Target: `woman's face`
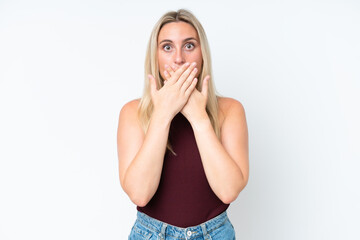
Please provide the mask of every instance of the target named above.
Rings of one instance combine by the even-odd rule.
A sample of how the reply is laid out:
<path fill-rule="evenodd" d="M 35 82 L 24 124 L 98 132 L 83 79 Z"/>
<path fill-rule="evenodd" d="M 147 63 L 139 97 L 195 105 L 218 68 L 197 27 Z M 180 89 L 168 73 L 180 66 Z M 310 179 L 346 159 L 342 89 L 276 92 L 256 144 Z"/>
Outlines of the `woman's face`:
<path fill-rule="evenodd" d="M 158 36 L 158 46 L 157 51 L 158 57 L 158 61 L 160 73 L 163 79 L 167 79 L 164 76 L 165 64 L 170 65 L 173 69 L 179 67 L 187 62 L 191 63 L 196 61 L 196 67 L 198 70 L 196 77 L 201 73 L 202 67 L 202 56 L 200 43 L 199 38 L 197 32 L 194 27 L 187 23 L 182 21 L 177 22 L 173 22 L 165 24 L 161 29 Z"/>

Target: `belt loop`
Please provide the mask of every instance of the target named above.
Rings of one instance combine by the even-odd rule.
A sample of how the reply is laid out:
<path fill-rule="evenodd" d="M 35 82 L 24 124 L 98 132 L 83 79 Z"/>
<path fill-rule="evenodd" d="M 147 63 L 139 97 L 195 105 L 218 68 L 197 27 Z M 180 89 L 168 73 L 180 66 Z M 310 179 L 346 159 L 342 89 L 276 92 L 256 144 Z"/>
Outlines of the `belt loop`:
<path fill-rule="evenodd" d="M 203 224 L 202 222 L 201 226 L 203 234 L 203 236 L 206 240 L 205 236 L 206 238 L 207 232 L 206 227 L 204 222 Z"/>
<path fill-rule="evenodd" d="M 166 229 L 168 225 L 169 224 L 163 223 L 161 229 L 161 233 L 159 235 L 161 239 L 165 239 L 166 234 L 165 233 Z"/>

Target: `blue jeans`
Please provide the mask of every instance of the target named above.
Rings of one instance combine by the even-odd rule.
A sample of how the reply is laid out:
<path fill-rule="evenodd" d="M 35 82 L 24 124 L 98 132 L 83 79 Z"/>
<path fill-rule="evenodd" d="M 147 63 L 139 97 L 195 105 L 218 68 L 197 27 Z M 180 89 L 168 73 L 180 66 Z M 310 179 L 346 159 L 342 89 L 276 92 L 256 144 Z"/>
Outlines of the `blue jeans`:
<path fill-rule="evenodd" d="M 137 218 L 133 226 L 130 234 L 127 240 L 197 240 L 235 240 L 235 232 L 234 228 L 227 215 L 227 212 L 225 211 L 219 215 L 203 223 L 198 225 L 185 228 L 177 227 L 163 222 L 153 218 L 137 210 Z"/>

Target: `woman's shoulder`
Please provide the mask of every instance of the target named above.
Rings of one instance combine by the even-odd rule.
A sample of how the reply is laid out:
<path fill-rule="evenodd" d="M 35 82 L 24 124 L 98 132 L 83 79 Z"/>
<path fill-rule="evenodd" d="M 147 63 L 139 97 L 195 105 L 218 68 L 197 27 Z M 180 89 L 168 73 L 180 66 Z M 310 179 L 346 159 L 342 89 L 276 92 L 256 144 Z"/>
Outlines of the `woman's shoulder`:
<path fill-rule="evenodd" d="M 137 112 L 139 104 L 141 99 L 139 97 L 138 99 L 134 99 L 130 101 L 125 103 L 122 108 L 120 112 L 120 117 L 126 117 L 124 118 L 133 117 L 137 116 Z"/>
<path fill-rule="evenodd" d="M 244 113 L 240 115 L 244 115 L 245 111 L 245 110 L 241 102 L 235 99 L 228 97 L 218 97 L 219 114 L 221 121 L 220 119 L 221 124 L 228 116 L 236 114 L 242 113 Z"/>
<path fill-rule="evenodd" d="M 141 99 L 139 97 L 138 99 L 134 99 L 127 102 L 123 105 L 122 109 L 128 110 L 132 109 L 130 110 L 134 110 L 138 108 L 139 104 Z"/>
<path fill-rule="evenodd" d="M 218 97 L 218 102 L 219 108 L 223 111 L 227 111 L 232 108 L 243 108 L 243 106 L 241 102 L 233 98 L 227 97 Z"/>

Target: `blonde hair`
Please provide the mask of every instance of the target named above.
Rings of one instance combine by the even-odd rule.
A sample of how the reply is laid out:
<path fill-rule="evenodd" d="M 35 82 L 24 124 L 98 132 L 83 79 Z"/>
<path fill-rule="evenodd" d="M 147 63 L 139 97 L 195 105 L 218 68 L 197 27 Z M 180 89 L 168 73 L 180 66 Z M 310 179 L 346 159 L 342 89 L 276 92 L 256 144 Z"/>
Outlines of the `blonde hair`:
<path fill-rule="evenodd" d="M 197 32 L 199 37 L 203 61 L 202 69 L 198 77 L 198 82 L 196 87 L 200 92 L 205 76 L 210 75 L 211 77 L 208 83 L 208 98 L 206 108 L 209 117 L 213 128 L 218 138 L 220 138 L 220 130 L 218 116 L 218 104 L 216 91 L 213 82 L 210 51 L 208 41 L 204 30 L 202 26 L 195 16 L 189 11 L 184 9 L 180 9 L 177 11 L 171 11 L 164 14 L 155 25 L 151 33 L 148 43 L 145 61 L 145 84 L 142 98 L 141 98 L 138 111 L 140 122 L 145 133 L 146 133 L 149 126 L 150 119 L 153 111 L 153 104 L 151 100 L 150 87 L 149 81 L 147 77 L 149 73 L 155 77 L 157 86 L 163 87 L 163 80 L 159 72 L 157 52 L 157 46 L 158 36 L 161 29 L 167 23 L 183 21 L 193 26 Z M 168 139 L 167 147 L 171 152 L 175 154 Z"/>

